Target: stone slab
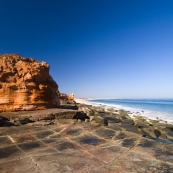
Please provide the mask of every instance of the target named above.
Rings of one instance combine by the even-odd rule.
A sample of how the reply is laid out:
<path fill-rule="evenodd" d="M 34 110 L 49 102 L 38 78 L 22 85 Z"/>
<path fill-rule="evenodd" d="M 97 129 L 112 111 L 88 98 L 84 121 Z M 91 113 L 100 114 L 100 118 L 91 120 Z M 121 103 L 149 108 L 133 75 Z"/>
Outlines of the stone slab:
<path fill-rule="evenodd" d="M 17 173 L 40 172 L 45 173 L 49 172 L 54 173 L 60 172 L 79 173 L 113 173 L 152 172 L 156 173 L 163 172 L 173 172 L 173 145 L 142 137 L 141 134 L 130 132 L 117 125 L 113 128 L 109 128 L 109 126 L 96 126 L 89 123 L 74 124 L 76 125 L 68 124 L 59 124 L 40 127 L 26 126 L 0 127 L 1 132 L 0 137 L 1 142 L 0 149 L 0 172 L 7 173 Z"/>
<path fill-rule="evenodd" d="M 63 119 L 78 119 L 85 120 L 85 114 L 84 114 L 80 111 L 76 110 L 62 109 L 57 108 L 54 108 L 50 109 L 43 110 L 29 111 L 11 112 L 0 113 L 0 117 L 2 118 L 0 125 L 1 126 L 8 126 L 25 124 L 29 123 L 29 125 L 37 126 L 45 124 L 49 122 L 43 122 L 46 121 L 51 121 L 51 123 L 58 122 L 56 121 L 60 121 Z M 4 118 L 5 120 L 5 121 L 3 120 Z M 38 122 L 40 121 L 41 123 Z M 11 123 L 10 125 L 8 124 Z"/>

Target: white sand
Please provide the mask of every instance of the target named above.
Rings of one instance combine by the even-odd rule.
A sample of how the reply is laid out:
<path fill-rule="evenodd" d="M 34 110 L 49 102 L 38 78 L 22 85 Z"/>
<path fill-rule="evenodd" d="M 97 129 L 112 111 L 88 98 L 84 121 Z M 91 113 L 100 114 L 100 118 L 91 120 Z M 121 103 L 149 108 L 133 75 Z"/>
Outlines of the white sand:
<path fill-rule="evenodd" d="M 107 105 L 108 104 L 95 103 L 88 101 L 90 100 L 84 99 L 75 99 L 76 102 L 82 104 L 90 105 L 95 106 L 101 106 L 105 108 L 105 110 L 108 108 L 112 108 L 116 110 L 118 110 L 122 109 L 127 110 L 125 111 L 129 111 L 129 110 L 124 109 L 125 108 L 115 108 L 115 106 Z M 145 113 L 138 113 L 138 114 L 135 112 L 130 111 L 129 117 L 130 116 L 133 120 L 134 118 L 134 121 L 136 116 L 141 116 L 145 118 L 146 118 L 147 121 L 151 120 L 159 120 L 155 118 L 151 116 L 145 115 Z M 172 120 L 166 120 L 169 124 L 173 124 Z M 158 119 L 161 121 L 163 121 L 162 119 Z"/>

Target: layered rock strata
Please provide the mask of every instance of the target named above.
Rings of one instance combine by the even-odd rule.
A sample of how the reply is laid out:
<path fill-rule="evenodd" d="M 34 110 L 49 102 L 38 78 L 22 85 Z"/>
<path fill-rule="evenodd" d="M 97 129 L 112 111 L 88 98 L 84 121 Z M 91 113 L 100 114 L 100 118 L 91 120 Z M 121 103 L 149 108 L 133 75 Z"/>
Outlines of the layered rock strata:
<path fill-rule="evenodd" d="M 41 62 L 37 61 L 33 58 L 25 58 L 20 56 L 16 54 L 1 54 L 0 57 L 0 112 L 26 110 L 35 110 L 56 107 L 59 105 L 58 86 L 51 76 L 50 77 L 49 70 L 50 66 L 45 62 Z"/>

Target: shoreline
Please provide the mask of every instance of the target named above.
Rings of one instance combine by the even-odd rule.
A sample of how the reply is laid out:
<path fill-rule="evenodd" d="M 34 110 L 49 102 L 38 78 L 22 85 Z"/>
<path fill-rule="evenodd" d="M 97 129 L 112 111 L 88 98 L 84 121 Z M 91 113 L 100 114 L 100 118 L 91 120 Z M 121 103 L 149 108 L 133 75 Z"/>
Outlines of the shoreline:
<path fill-rule="evenodd" d="M 118 109 L 113 107 L 96 103 L 89 102 L 83 99 L 75 99 L 76 103 L 71 105 L 63 105 L 58 108 L 36 111 L 29 111 L 5 113 L 1 113 L 0 126 L 17 126 L 24 125 L 28 126 L 49 125 L 58 124 L 62 122 L 64 123 L 77 124 L 88 124 L 93 125 L 98 127 L 103 126 L 108 128 L 119 129 L 123 129 L 130 132 L 138 134 L 142 137 L 145 137 L 156 140 L 159 140 L 165 143 L 173 144 L 173 123 L 169 123 L 161 119 L 151 119 L 146 116 L 142 116 L 122 109 Z"/>
<path fill-rule="evenodd" d="M 170 172 L 173 168 L 173 150 L 172 152 L 173 141 L 164 141 L 159 138 L 155 139 L 143 135 L 133 124 L 134 123 L 124 111 L 119 112 L 110 108 L 106 111 L 104 111 L 103 106 L 91 106 L 80 103 L 82 104 L 70 105 L 65 105 L 64 109 L 57 108 L 39 111 L 29 111 L 5 113 L 3 115 L 9 115 L 12 119 L 15 114 L 14 121 L 18 117 L 21 122 L 23 116 L 23 124 L 30 118 L 35 118 L 35 123 L 31 124 L 30 123 L 17 126 L 6 127 L 6 126 L 1 127 L 1 131 L 0 136 L 1 140 L 0 151 L 0 168 L 1 172 L 43 172 L 85 172 L 90 173 L 97 172 L 101 173 L 106 172 L 117 172 L 121 173 L 128 172 Z M 66 109 L 69 107 L 78 108 L 78 110 Z M 140 126 L 144 125 L 147 126 L 147 124 L 141 122 Z M 76 111 L 81 114 L 76 116 Z"/>
<path fill-rule="evenodd" d="M 161 142 L 173 144 L 173 122 L 163 121 L 165 120 L 159 119 L 152 119 L 149 117 L 137 114 L 123 109 L 119 109 L 114 107 L 108 106 L 106 104 L 102 104 L 89 102 L 85 100 L 81 100 L 75 99 L 76 103 L 80 104 L 79 105 L 79 109 L 85 113 L 90 119 L 90 121 L 94 121 L 99 124 L 101 120 L 102 121 L 102 125 L 110 126 L 119 125 L 126 128 L 128 130 L 126 131 L 131 131 L 135 133 L 140 133 L 143 137 L 147 137 Z M 96 119 L 99 117 L 99 120 Z"/>
<path fill-rule="evenodd" d="M 34 111 L 26 111 L 6 113 L 0 113 L 0 125 L 1 131 L 0 136 L 1 140 L 0 151 L 0 168 L 1 172 L 24 172 L 38 172 L 42 171 L 46 172 L 50 171 L 55 172 L 86 172 L 90 173 L 97 172 L 103 173 L 104 172 L 157 172 L 171 172 L 168 170 L 173 170 L 173 153 L 172 149 L 173 145 L 173 125 L 169 125 L 165 123 L 154 120 L 149 122 L 148 123 L 144 117 L 136 116 L 135 121 L 129 116 L 131 115 L 129 111 L 120 110 L 97 104 L 94 105 L 84 100 L 75 100 L 79 103 L 62 105 L 58 108 Z M 35 162 L 31 165 L 31 157 Z M 44 163 L 48 163 L 46 167 Z"/>
<path fill-rule="evenodd" d="M 86 104 L 87 105 L 104 106 L 110 108 L 112 108 L 116 110 L 122 110 L 120 109 L 127 111 L 129 111 L 131 114 L 131 118 L 133 118 L 133 116 L 141 116 L 145 118 L 153 120 L 157 120 L 164 121 L 170 124 L 173 124 L 173 120 L 172 120 L 165 118 L 160 117 L 159 113 L 160 114 L 165 112 L 163 112 L 155 111 L 143 109 L 138 108 L 126 107 L 127 106 L 114 105 L 103 103 L 96 102 L 92 102 L 92 100 L 98 100 L 96 99 L 76 99 L 74 100 L 78 103 Z M 158 115 L 156 118 L 156 116 L 152 116 L 154 113 Z"/>

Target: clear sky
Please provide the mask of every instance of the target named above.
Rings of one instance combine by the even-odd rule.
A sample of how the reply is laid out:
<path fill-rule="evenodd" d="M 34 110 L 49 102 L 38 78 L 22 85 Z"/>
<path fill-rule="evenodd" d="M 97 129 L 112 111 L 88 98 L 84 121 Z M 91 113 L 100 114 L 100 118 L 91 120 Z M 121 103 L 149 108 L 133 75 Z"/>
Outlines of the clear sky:
<path fill-rule="evenodd" d="M 60 91 L 69 94 L 73 91 L 76 97 L 119 98 L 173 98 L 173 4 L 173 0 L 0 0 L 0 53 L 17 53 L 25 57 L 33 57 L 38 60 L 45 61 L 50 64 L 51 68 L 50 72 L 53 77 L 59 86 Z"/>

